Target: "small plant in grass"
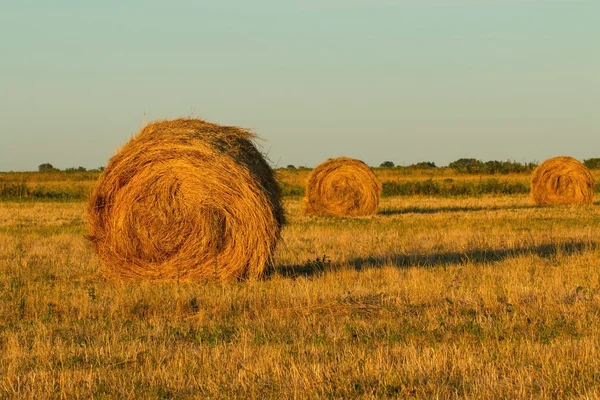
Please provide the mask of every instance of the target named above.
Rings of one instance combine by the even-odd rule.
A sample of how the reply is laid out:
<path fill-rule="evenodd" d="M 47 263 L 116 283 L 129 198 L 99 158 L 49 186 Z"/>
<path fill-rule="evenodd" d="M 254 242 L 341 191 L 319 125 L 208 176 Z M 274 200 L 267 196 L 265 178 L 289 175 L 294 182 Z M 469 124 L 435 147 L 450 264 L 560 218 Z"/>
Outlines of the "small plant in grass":
<path fill-rule="evenodd" d="M 321 273 L 331 268 L 332 261 L 331 260 L 327 255 L 323 255 L 322 257 L 317 257 L 316 259 L 312 260 L 308 260 L 305 265 L 306 268 L 315 272 Z"/>

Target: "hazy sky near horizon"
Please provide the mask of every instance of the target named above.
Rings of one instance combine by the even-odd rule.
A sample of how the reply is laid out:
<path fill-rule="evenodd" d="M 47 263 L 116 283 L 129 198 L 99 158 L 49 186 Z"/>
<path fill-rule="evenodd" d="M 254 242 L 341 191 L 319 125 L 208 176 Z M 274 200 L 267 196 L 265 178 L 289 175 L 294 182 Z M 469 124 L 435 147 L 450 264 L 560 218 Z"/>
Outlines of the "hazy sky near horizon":
<path fill-rule="evenodd" d="M 249 127 L 267 141 L 261 143 L 274 165 L 315 165 L 330 157 L 345 155 L 377 165 L 388 159 L 402 165 L 426 160 L 442 165 L 463 157 L 491 160 L 539 161 L 556 155 L 569 155 L 581 159 L 600 156 L 600 0 L 263 0 L 177 1 L 135 0 L 94 2 L 68 1 L 0 1 L 0 170 L 35 170 L 39 164 L 48 162 L 59 168 L 100 166 L 147 121 L 193 115 L 217 123 Z"/>

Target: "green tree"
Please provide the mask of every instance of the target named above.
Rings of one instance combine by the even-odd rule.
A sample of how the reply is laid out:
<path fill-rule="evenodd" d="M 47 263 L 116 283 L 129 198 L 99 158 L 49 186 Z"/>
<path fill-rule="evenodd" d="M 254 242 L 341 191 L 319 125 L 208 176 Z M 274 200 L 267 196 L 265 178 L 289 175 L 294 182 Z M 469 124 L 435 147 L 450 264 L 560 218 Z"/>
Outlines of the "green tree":
<path fill-rule="evenodd" d="M 453 169 L 458 173 L 479 173 L 482 169 L 483 163 L 477 159 L 471 158 L 462 158 L 449 164 L 449 167 Z"/>
<path fill-rule="evenodd" d="M 417 169 L 422 169 L 437 168 L 436 164 L 433 162 L 421 162 L 417 163 L 410 166 Z"/>
<path fill-rule="evenodd" d="M 41 172 L 51 172 L 57 170 L 49 163 L 44 163 L 38 166 L 38 171 Z"/>

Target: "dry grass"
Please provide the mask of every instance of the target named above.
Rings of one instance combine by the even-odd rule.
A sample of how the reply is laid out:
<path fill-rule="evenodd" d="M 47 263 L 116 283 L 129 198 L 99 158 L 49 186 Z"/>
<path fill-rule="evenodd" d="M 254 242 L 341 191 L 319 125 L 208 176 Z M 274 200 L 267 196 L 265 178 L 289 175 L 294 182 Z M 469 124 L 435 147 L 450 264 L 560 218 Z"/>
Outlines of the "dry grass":
<path fill-rule="evenodd" d="M 570 157 L 555 157 L 545 161 L 536 168 L 532 176 L 531 185 L 531 197 L 533 202 L 538 205 L 574 204 L 575 205 L 592 204 L 594 195 L 595 180 L 592 174 L 582 163 L 575 159 Z"/>
<path fill-rule="evenodd" d="M 440 199 L 418 197 L 383 199 L 379 214 L 361 219 L 303 216 L 299 199 L 286 202 L 290 222 L 275 256 L 276 271 L 261 281 L 228 284 L 159 282 L 120 283 L 102 278 L 99 261 L 85 239 L 85 205 L 81 203 L 0 203 L 0 398 L 376 398 L 389 397 L 444 398 L 597 398 L 600 394 L 600 269 L 600 209 L 591 206 L 543 208 L 531 207 L 524 197 Z"/>
<path fill-rule="evenodd" d="M 110 161 L 89 200 L 88 215 L 90 237 L 109 275 L 124 278 L 218 280 L 222 281 L 260 277 L 271 259 L 285 219 L 280 192 L 272 170 L 251 142 L 253 135 L 241 128 L 220 126 L 194 119 L 180 119 L 149 124 L 123 147 Z"/>
<path fill-rule="evenodd" d="M 92 190 L 99 174 L 99 172 L 73 173 L 0 173 L 0 200 L 14 200 L 20 197 L 3 195 L 3 185 L 14 186 L 24 184 L 31 191 L 38 191 L 42 193 L 45 200 L 55 201 L 59 199 L 70 201 L 82 201 L 88 197 Z M 477 185 L 492 180 L 512 185 L 522 185 L 529 188 L 531 178 L 529 174 L 485 175 L 458 174 L 449 168 L 435 168 L 420 170 L 409 170 L 398 168 L 374 168 L 373 170 L 377 178 L 382 182 L 400 183 L 419 182 L 430 182 L 442 184 L 453 182 L 458 185 L 465 184 Z M 311 169 L 279 169 L 275 171 L 278 180 L 282 183 L 285 193 L 294 196 L 303 195 Z M 591 170 L 596 181 L 600 180 L 600 170 Z"/>
<path fill-rule="evenodd" d="M 316 167 L 308 178 L 304 208 L 306 214 L 345 216 L 365 216 L 375 214 L 378 208 L 382 187 L 381 183 L 370 168 L 361 161 L 344 157 L 330 159 Z"/>

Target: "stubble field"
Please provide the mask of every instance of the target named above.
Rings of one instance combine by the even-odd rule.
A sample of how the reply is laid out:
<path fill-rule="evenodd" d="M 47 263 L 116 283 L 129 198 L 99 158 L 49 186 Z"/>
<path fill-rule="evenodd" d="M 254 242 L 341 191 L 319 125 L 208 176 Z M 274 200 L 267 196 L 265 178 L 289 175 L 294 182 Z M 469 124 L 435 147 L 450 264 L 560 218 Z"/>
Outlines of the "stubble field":
<path fill-rule="evenodd" d="M 380 398 L 384 397 L 445 398 L 531 398 L 600 397 L 600 207 L 532 207 L 526 195 L 486 196 L 439 197 L 413 196 L 383 198 L 378 216 L 354 219 L 303 216 L 300 197 L 286 198 L 289 223 L 278 248 L 274 268 L 263 280 L 230 284 L 204 282 L 126 283 L 106 279 L 86 237 L 85 202 L 0 201 L 0 398 Z"/>

